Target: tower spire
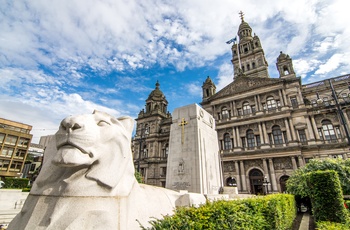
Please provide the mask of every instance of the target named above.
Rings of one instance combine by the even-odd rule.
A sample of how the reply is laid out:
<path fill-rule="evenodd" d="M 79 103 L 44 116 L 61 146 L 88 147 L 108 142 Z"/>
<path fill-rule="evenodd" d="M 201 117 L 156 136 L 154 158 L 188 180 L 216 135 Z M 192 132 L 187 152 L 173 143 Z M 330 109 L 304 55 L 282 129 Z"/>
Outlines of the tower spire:
<path fill-rule="evenodd" d="M 244 14 L 241 10 L 239 13 L 242 23 L 243 21 L 244 23 Z"/>

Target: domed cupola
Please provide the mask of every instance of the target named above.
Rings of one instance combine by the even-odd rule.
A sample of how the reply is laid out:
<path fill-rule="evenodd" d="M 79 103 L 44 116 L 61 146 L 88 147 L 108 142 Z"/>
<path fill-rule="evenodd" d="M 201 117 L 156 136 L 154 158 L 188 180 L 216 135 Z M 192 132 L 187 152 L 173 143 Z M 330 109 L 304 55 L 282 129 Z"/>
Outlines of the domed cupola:
<path fill-rule="evenodd" d="M 216 87 L 215 85 L 209 76 L 208 76 L 206 80 L 203 84 L 202 87 L 203 93 L 203 97 L 202 98 L 204 102 L 206 100 L 215 94 L 216 92 Z"/>
<path fill-rule="evenodd" d="M 157 113 L 167 114 L 167 109 L 168 101 L 167 101 L 165 96 L 159 87 L 160 85 L 158 81 L 157 81 L 155 86 L 157 87 L 149 94 L 149 95 L 146 101 L 146 114 L 148 114 L 153 113 L 151 114 Z"/>
<path fill-rule="evenodd" d="M 247 22 L 244 21 L 244 16 L 243 12 L 240 12 L 241 19 L 241 23 L 239 27 L 238 34 L 240 42 L 242 40 L 253 40 L 252 33 L 252 29 Z"/>
<path fill-rule="evenodd" d="M 292 60 L 289 55 L 285 54 L 281 51 L 280 54 L 277 59 L 276 65 L 280 75 L 280 78 L 294 78 L 296 77 L 293 66 Z"/>

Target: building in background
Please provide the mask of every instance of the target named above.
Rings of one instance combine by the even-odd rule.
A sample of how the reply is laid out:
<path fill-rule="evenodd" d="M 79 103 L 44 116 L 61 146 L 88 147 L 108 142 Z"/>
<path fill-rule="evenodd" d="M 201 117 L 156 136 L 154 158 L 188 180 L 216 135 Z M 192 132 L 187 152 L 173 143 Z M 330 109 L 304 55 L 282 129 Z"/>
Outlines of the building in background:
<path fill-rule="evenodd" d="M 24 178 L 28 178 L 31 180 L 33 180 L 37 175 L 40 169 L 42 162 L 43 162 L 44 146 L 37 144 L 31 143 L 29 148 L 28 151 L 27 157 L 25 163 L 25 165 L 22 171 L 23 177 Z"/>
<path fill-rule="evenodd" d="M 163 93 L 160 89 L 160 85 L 157 81 L 156 87 L 150 94 L 146 101 L 145 109 L 142 109 L 138 115 L 137 121 L 136 132 L 132 142 L 134 163 L 137 171 L 139 171 L 142 175 L 146 184 L 165 187 L 166 175 L 167 158 L 169 146 L 170 127 L 172 120 L 171 114 L 167 110 L 168 101 Z"/>
<path fill-rule="evenodd" d="M 27 155 L 29 147 L 31 142 L 32 136 L 30 133 L 32 126 L 25 124 L 1 118 L 0 119 L 0 177 L 22 177 L 22 172 Z"/>
<path fill-rule="evenodd" d="M 256 34 L 252 35 L 252 30 L 241 14 L 241 23 L 238 30 L 239 43 L 232 45 L 232 62 L 234 70 L 234 77 L 232 82 L 218 92 L 215 91 L 216 87 L 209 76 L 202 86 L 203 92 L 202 107 L 215 117 L 223 169 L 224 181 L 225 185 L 237 185 L 239 193 L 261 194 L 269 192 L 284 192 L 286 188 L 286 182 L 293 171 L 307 163 L 310 159 L 327 157 L 338 158 L 348 158 L 349 150 L 349 133 L 348 128 L 350 111 L 349 106 L 349 90 L 350 74 L 305 85 L 302 85 L 300 77 L 296 77 L 293 67 L 292 59 L 288 55 L 281 52 L 276 61 L 276 66 L 279 73 L 279 78 L 270 78 L 268 72 L 268 66 L 260 40 Z"/>
<path fill-rule="evenodd" d="M 347 159 L 349 155 L 350 140 L 349 133 L 350 101 L 349 92 L 350 74 L 327 79 L 302 86 L 301 78 L 296 76 L 291 57 L 281 51 L 275 63 L 279 74 L 279 78 L 270 78 L 268 71 L 268 65 L 261 42 L 258 36 L 252 33 L 252 29 L 241 14 L 241 23 L 238 30 L 238 42 L 233 44 L 231 48 L 234 73 L 233 81 L 216 93 L 216 87 L 209 76 L 202 85 L 203 93 L 201 106 L 215 118 L 225 186 L 237 186 L 239 193 L 247 193 L 256 194 L 282 192 L 286 191 L 286 182 L 293 171 L 307 163 L 310 159 L 331 157 Z M 147 184 L 163 186 L 165 177 L 168 148 L 168 142 L 170 133 L 171 115 L 166 110 L 167 102 L 157 83 L 155 90 L 151 93 L 146 101 L 146 111 L 142 110 L 137 119 L 137 126 L 136 135 L 133 141 L 133 149 L 135 166 L 143 175 Z"/>

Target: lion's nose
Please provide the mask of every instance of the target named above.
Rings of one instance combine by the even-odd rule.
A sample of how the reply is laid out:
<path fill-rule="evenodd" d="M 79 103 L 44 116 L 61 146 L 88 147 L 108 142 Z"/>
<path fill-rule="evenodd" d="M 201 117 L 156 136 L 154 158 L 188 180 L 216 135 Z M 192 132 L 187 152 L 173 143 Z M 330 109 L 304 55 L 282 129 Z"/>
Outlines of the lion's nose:
<path fill-rule="evenodd" d="M 81 127 L 83 126 L 79 124 L 76 120 L 69 117 L 67 118 L 66 118 L 61 122 L 61 126 L 63 130 L 69 130 L 73 131 L 79 129 L 83 128 Z"/>

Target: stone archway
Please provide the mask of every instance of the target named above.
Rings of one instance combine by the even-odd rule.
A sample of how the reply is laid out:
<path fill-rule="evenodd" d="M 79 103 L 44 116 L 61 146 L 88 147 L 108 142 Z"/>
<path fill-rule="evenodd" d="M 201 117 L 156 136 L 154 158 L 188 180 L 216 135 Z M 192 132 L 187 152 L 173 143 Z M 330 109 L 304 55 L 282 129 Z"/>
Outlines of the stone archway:
<path fill-rule="evenodd" d="M 250 189 L 250 193 L 253 194 L 262 194 L 264 193 L 263 188 L 263 183 L 264 179 L 263 172 L 258 169 L 252 169 L 249 173 Z"/>
<path fill-rule="evenodd" d="M 283 193 L 287 190 L 286 185 L 286 183 L 289 178 L 289 176 L 285 175 L 283 176 L 281 176 L 279 180 L 280 183 L 281 193 Z"/>

